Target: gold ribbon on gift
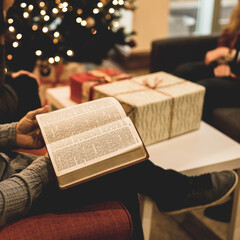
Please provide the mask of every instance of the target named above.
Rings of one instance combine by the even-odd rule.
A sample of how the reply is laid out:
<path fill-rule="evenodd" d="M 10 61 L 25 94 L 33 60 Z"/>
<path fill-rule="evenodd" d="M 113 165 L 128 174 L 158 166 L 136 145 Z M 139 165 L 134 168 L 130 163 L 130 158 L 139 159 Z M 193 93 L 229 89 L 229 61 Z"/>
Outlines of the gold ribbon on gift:
<path fill-rule="evenodd" d="M 98 78 L 97 82 L 98 81 L 102 83 L 106 82 L 110 83 L 113 82 L 112 77 L 111 77 L 105 73 L 102 72 L 97 70 L 92 70 L 87 73 L 89 73 L 94 76 Z"/>
<path fill-rule="evenodd" d="M 97 70 L 92 70 L 87 73 L 89 73 L 94 76 L 98 78 L 97 82 L 98 80 L 101 83 L 110 83 L 114 82 L 118 80 L 122 80 L 122 79 L 130 77 L 128 75 L 121 73 L 123 74 L 119 74 L 111 76 L 101 71 Z"/>
<path fill-rule="evenodd" d="M 149 83 L 147 78 L 143 80 L 143 85 L 154 90 L 155 89 L 157 89 L 159 85 L 160 84 L 164 81 L 163 80 L 156 77 L 155 79 L 154 77 L 154 83 L 152 84 Z"/>
<path fill-rule="evenodd" d="M 88 96 L 88 100 L 93 100 L 94 91 L 94 87 L 101 84 L 111 83 L 117 81 L 122 80 L 126 80 L 124 79 L 130 78 L 130 76 L 126 74 L 123 73 L 115 75 L 110 76 L 107 74 L 101 71 L 97 70 L 92 70 L 88 72 L 88 73 L 98 78 L 98 79 L 94 81 L 97 81 L 97 83 L 91 86 Z"/>
<path fill-rule="evenodd" d="M 182 84 L 186 82 L 186 80 L 182 79 L 180 81 L 162 86 L 159 85 L 163 82 L 163 79 L 156 77 L 153 83 L 152 82 L 151 84 L 147 78 L 142 81 L 142 83 L 138 82 L 133 79 L 134 83 L 138 84 L 147 88 L 137 90 L 127 91 L 116 94 L 114 96 L 131 93 L 146 91 L 147 89 L 151 89 L 160 93 L 166 96 L 170 97 L 171 102 L 170 113 L 170 119 L 169 134 L 169 138 L 171 138 L 172 128 L 172 124 L 174 116 L 175 98 L 170 94 L 161 90 L 163 88 L 174 86 L 179 85 L 177 84 Z M 132 115 L 131 119 L 135 122 L 135 114 L 133 106 L 127 113 L 126 111 L 127 116 L 128 116 Z M 122 103 L 128 105 L 130 104 Z"/>

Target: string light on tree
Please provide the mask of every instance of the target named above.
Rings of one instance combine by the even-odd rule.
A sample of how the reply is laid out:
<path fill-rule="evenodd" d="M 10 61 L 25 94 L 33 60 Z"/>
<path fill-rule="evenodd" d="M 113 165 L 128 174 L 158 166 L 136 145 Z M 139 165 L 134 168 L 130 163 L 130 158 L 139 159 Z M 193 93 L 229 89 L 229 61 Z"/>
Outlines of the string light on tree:
<path fill-rule="evenodd" d="M 98 14 L 99 13 L 99 9 L 98 8 L 94 8 L 93 11 L 94 14 Z"/>
<path fill-rule="evenodd" d="M 13 19 L 11 18 L 8 19 L 8 24 L 13 24 Z"/>
<path fill-rule="evenodd" d="M 67 53 L 68 56 L 73 56 L 74 54 L 75 53 L 71 50 L 68 50 Z"/>
<path fill-rule="evenodd" d="M 23 8 L 26 8 L 27 4 L 24 2 L 23 2 L 19 5 Z"/>
<path fill-rule="evenodd" d="M 42 51 L 40 50 L 38 50 L 35 52 L 37 56 L 41 56 L 42 55 Z"/>
<path fill-rule="evenodd" d="M 31 11 L 35 8 L 34 7 L 33 5 L 29 5 L 28 8 L 29 11 Z"/>
<path fill-rule="evenodd" d="M 16 37 L 19 41 L 22 37 L 22 34 L 18 33 L 16 36 Z"/>
<path fill-rule="evenodd" d="M 53 57 L 50 57 L 48 60 L 50 64 L 53 64 L 55 62 Z"/>
<path fill-rule="evenodd" d="M 14 44 L 12 44 L 14 48 L 16 48 L 20 45 L 19 44 L 16 40 L 15 42 L 12 43 Z"/>
<path fill-rule="evenodd" d="M 55 58 L 55 62 L 60 62 L 61 59 L 60 56 L 56 56 Z"/>
<path fill-rule="evenodd" d="M 12 26 L 9 26 L 9 30 L 10 32 L 14 32 L 15 30 L 16 29 Z"/>
<path fill-rule="evenodd" d="M 97 6 L 100 8 L 104 7 L 103 6 L 103 3 L 102 2 L 98 2 Z"/>
<path fill-rule="evenodd" d="M 119 24 L 120 12 L 121 9 L 134 10 L 136 0 L 99 0 L 93 1 L 79 0 L 75 1 L 71 0 L 26 0 L 22 2 L 15 1 L 14 6 L 10 10 L 7 17 L 8 29 L 10 40 L 6 47 L 7 52 L 9 57 L 7 61 L 14 62 L 15 59 L 20 59 L 20 51 L 14 51 L 20 48 L 24 54 L 33 52 L 36 57 L 51 64 L 54 64 L 60 61 L 70 60 L 85 61 L 84 59 L 98 62 L 105 57 L 109 50 L 113 48 L 117 44 L 128 44 L 130 33 L 126 34 Z M 90 55 L 92 59 L 88 59 Z"/>

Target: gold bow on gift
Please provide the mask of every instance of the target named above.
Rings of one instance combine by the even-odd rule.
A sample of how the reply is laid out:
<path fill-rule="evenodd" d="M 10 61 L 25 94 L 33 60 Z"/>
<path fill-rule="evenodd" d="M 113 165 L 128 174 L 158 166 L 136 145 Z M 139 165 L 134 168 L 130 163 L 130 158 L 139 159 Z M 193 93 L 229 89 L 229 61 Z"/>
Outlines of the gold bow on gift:
<path fill-rule="evenodd" d="M 89 71 L 89 73 L 96 77 L 97 77 L 99 82 L 104 83 L 104 82 L 109 83 L 113 82 L 113 78 L 108 75 L 107 74 L 97 70 L 91 70 L 93 71 Z"/>

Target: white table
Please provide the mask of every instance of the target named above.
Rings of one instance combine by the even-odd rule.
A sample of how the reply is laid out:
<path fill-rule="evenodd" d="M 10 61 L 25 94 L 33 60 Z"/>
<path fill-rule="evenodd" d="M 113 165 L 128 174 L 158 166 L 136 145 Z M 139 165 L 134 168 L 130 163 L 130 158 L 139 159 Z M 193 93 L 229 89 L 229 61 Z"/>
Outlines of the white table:
<path fill-rule="evenodd" d="M 163 168 L 169 168 L 191 175 L 196 175 L 213 171 L 219 171 L 227 169 L 240 169 L 240 144 L 228 137 L 209 125 L 201 121 L 201 125 L 199 129 L 171 139 L 163 141 L 153 145 L 147 146 L 150 156 L 150 160 Z M 65 86 L 65 87 L 54 88 L 48 89 L 46 95 L 48 103 L 52 109 L 57 109 L 66 107 L 77 104 L 74 101 L 70 100 L 70 88 Z M 235 191 L 234 197 L 232 217 L 229 229 L 229 240 L 240 240 L 240 180 Z M 145 240 L 148 240 L 150 236 L 152 212 L 153 204 L 149 198 L 144 198 L 143 207 L 143 213 L 142 220 Z M 240 171 L 238 170 L 238 174 L 240 177 Z"/>
<path fill-rule="evenodd" d="M 240 169 L 240 144 L 236 142 L 211 126 L 201 121 L 200 129 L 185 134 L 147 147 L 150 155 L 150 159 L 153 163 L 166 169 L 173 169 L 189 175 L 197 175 L 208 172 L 215 171 L 219 171 L 227 169 Z M 229 230 L 229 240 L 240 240 L 240 203 L 239 194 L 240 184 L 239 182 L 234 194 L 234 201 L 233 212 Z M 152 211 L 153 205 L 149 198 L 144 198 L 143 207 L 143 215 L 142 220 L 145 238 L 145 240 L 150 238 Z M 239 171 L 238 174 L 240 176 Z"/>

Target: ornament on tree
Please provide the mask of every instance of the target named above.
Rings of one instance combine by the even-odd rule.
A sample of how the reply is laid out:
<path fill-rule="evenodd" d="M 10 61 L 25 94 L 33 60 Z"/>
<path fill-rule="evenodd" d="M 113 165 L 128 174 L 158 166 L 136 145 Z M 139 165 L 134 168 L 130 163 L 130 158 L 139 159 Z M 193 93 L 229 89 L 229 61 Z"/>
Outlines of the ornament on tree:
<path fill-rule="evenodd" d="M 49 65 L 49 63 L 45 62 L 41 62 L 40 67 L 39 65 L 39 69 L 40 75 L 45 77 L 50 75 L 51 71 L 51 69 Z"/>
<path fill-rule="evenodd" d="M 88 17 L 86 20 L 87 24 L 86 25 L 87 28 L 92 28 L 95 24 L 95 19 L 92 17 Z"/>

